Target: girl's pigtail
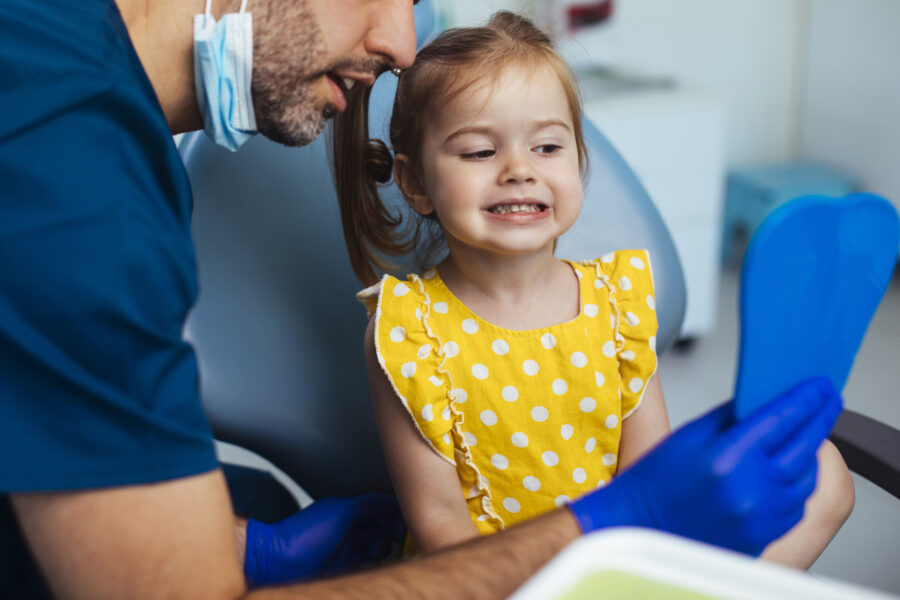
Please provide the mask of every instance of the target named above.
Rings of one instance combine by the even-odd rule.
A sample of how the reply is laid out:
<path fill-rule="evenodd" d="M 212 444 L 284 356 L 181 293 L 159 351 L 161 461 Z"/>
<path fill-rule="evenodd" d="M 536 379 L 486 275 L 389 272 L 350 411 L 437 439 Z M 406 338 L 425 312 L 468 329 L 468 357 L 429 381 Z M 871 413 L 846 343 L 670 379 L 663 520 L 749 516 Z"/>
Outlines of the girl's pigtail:
<path fill-rule="evenodd" d="M 381 256 L 399 256 L 410 252 L 415 240 L 400 241 L 404 237 L 397 232 L 402 222 L 402 215 L 393 213 L 382 203 L 377 184 L 389 182 L 392 173 L 393 159 L 385 142 L 368 138 L 368 107 L 371 88 L 364 88 L 349 97 L 347 107 L 335 120 L 332 147 L 333 171 L 345 240 L 352 267 L 358 279 L 367 286 L 379 281 L 375 268 L 389 269 L 390 265 Z"/>
<path fill-rule="evenodd" d="M 391 180 L 393 169 L 393 157 L 388 147 L 382 140 L 375 138 L 366 139 L 365 156 L 366 173 L 368 178 L 378 183 L 386 183 Z"/>

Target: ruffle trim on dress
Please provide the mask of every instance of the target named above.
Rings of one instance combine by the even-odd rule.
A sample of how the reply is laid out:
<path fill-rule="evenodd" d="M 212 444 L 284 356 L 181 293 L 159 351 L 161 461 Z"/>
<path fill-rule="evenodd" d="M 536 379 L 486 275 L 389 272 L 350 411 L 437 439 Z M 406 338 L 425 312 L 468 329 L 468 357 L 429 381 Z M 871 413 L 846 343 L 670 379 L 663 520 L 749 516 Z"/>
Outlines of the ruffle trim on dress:
<path fill-rule="evenodd" d="M 613 310 L 615 348 L 618 370 L 621 378 L 623 361 L 632 362 L 623 356 L 625 349 L 626 337 L 621 330 L 621 314 L 617 295 L 618 288 L 603 271 L 602 264 L 608 264 L 616 268 L 622 257 L 618 256 L 619 252 L 610 252 L 597 259 L 582 261 L 581 264 L 594 268 L 596 276 L 609 291 L 609 300 Z M 640 394 L 632 408 L 621 416 L 622 421 L 632 415 L 639 407 L 646 392 L 649 381 L 658 369 L 658 357 L 656 357 L 654 347 L 654 355 L 655 359 L 652 372 L 644 379 Z M 645 250 L 640 250 L 644 255 L 652 283 L 652 268 L 650 264 L 649 253 Z M 628 338 L 634 341 L 647 343 L 650 341 L 628 335 Z M 619 385 L 619 396 L 621 401 L 621 389 L 622 381 Z"/>
<path fill-rule="evenodd" d="M 428 323 L 432 303 L 421 278 L 415 274 L 409 274 L 406 281 L 420 296 L 421 307 L 416 309 L 415 315 L 422 325 L 426 335 L 432 342 L 431 356 L 435 358 L 433 367 L 435 374 L 429 380 L 439 379 L 444 390 L 442 401 L 434 403 L 433 414 L 443 416 L 445 410 L 450 412 L 446 430 L 442 432 L 435 427 L 436 435 L 450 435 L 454 454 L 455 462 L 451 460 L 437 448 L 432 440 L 421 428 L 407 400 L 400 394 L 388 369 L 381 351 L 378 330 L 380 317 L 383 285 L 389 276 L 385 275 L 381 282 L 356 294 L 361 301 L 368 303 L 368 299 L 376 294 L 378 298 L 375 310 L 376 322 L 376 354 L 380 365 L 387 376 L 395 393 L 401 400 L 416 429 L 434 452 L 455 466 L 462 488 L 468 491 L 465 499 L 468 507 L 473 499 L 481 498 L 477 504 L 481 510 L 480 518 L 494 522 L 500 530 L 505 528 L 504 521 L 494 509 L 488 480 L 481 474 L 472 457 L 471 451 L 462 432 L 461 426 L 464 421 L 464 415 L 457 409 L 452 378 L 450 374 L 444 367 L 446 360 L 443 344 Z M 429 270 L 424 275 L 426 279 L 433 270 Z"/>

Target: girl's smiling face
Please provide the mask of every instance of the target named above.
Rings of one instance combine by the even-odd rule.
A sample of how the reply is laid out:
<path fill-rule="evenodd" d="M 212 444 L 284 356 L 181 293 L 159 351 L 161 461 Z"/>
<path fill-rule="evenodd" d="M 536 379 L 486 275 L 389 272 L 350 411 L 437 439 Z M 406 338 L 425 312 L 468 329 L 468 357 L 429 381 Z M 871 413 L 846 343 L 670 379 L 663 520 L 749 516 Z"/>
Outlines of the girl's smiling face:
<path fill-rule="evenodd" d="M 452 101 L 437 110 L 425 129 L 422 139 L 419 176 L 413 184 L 403 186 L 414 209 L 423 214 L 436 213 L 450 250 L 509 255 L 552 251 L 554 241 L 574 224 L 582 205 L 582 185 L 579 166 L 579 155 L 569 103 L 556 73 L 548 66 L 509 65 L 496 78 L 476 82 Z M 412 174 L 408 160 L 401 155 L 397 157 L 404 165 L 398 171 L 399 179 L 408 181 Z"/>

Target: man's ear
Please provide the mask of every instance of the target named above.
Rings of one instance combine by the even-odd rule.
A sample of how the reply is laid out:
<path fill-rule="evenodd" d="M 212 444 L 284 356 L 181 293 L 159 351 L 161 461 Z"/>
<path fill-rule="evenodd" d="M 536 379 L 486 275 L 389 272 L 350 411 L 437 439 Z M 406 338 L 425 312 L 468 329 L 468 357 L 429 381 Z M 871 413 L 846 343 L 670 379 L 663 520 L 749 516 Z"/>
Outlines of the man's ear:
<path fill-rule="evenodd" d="M 413 209 L 420 214 L 425 215 L 434 211 L 434 207 L 427 197 L 423 186 L 408 156 L 404 154 L 396 154 L 394 161 L 394 179 L 407 202 Z"/>

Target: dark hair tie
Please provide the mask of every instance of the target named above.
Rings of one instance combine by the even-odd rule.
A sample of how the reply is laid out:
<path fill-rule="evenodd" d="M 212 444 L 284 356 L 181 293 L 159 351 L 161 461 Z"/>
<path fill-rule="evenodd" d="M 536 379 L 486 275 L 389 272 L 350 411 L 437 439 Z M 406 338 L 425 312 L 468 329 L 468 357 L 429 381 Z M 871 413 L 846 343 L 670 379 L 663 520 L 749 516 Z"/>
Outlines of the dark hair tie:
<path fill-rule="evenodd" d="M 388 147 L 381 139 L 371 138 L 366 141 L 365 152 L 365 167 L 368 178 L 379 183 L 387 183 L 391 178 L 393 170 L 393 157 Z"/>

